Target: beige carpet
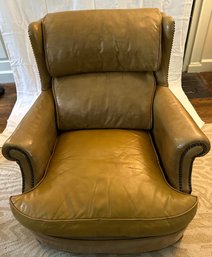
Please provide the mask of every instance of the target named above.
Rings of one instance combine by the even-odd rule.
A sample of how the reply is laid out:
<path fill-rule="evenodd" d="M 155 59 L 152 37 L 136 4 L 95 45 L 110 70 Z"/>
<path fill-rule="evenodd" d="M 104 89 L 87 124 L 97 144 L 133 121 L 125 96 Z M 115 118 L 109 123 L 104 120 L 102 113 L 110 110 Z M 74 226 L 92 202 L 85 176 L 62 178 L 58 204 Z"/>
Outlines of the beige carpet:
<path fill-rule="evenodd" d="M 186 231 L 182 240 L 169 248 L 155 252 L 137 255 L 133 256 L 146 257 L 212 257 L 212 151 L 205 157 L 199 158 L 195 161 L 193 175 L 193 194 L 198 195 L 199 197 L 199 207 L 198 212 Z M 34 238 L 31 232 L 20 225 L 14 218 L 10 210 L 8 202 L 9 196 L 20 193 L 21 189 L 21 180 L 18 166 L 14 163 L 6 160 L 0 155 L 0 257 L 45 257 L 49 256 L 53 257 L 84 256 L 95 257 L 99 255 L 79 255 L 66 253 L 54 250 L 38 243 Z M 212 124 L 204 126 L 203 130 L 212 142 Z M 101 256 L 114 257 L 118 255 L 100 255 Z M 124 255 L 125 257 L 131 255 Z"/>

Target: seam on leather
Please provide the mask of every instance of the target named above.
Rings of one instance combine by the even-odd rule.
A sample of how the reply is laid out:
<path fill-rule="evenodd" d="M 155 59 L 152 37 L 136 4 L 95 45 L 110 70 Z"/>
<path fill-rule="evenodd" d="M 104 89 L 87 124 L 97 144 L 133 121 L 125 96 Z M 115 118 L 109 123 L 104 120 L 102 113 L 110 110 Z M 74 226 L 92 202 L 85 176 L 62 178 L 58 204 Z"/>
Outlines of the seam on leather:
<path fill-rule="evenodd" d="M 203 144 L 205 143 L 198 142 L 193 144 L 192 144 L 187 147 L 181 155 L 180 159 L 179 168 L 179 190 L 182 191 L 183 191 L 183 162 L 184 158 L 186 155 L 190 150 L 191 149 L 197 146 L 198 146 L 202 147 L 202 151 L 198 154 L 194 155 L 191 159 L 191 161 L 189 169 L 189 191 L 191 192 L 192 189 L 191 184 L 191 179 L 192 167 L 194 159 L 197 157 L 203 156 L 207 151 L 207 147 Z"/>
<path fill-rule="evenodd" d="M 45 88 L 44 90 L 43 85 L 44 83 L 45 85 L 45 83 L 42 78 L 41 74 L 42 72 L 40 70 L 40 65 L 38 63 L 37 54 L 34 53 L 36 52 L 34 46 L 33 48 L 32 39 L 32 34 L 29 29 L 28 27 L 28 34 L 30 41 L 29 39 L 32 48 L 33 50 L 32 52 L 36 61 L 37 66 L 38 70 L 38 73 L 42 87 L 42 91 L 46 91 L 50 88 Z M 41 29 L 42 27 L 42 22 L 41 24 Z"/>
<path fill-rule="evenodd" d="M 65 219 L 41 219 L 29 216 L 20 211 L 15 205 L 11 199 L 12 197 L 11 195 L 10 199 L 10 203 L 13 207 L 20 215 L 32 220 L 41 221 L 45 221 L 53 223 L 56 222 L 60 221 L 61 222 L 69 222 L 88 221 L 159 221 L 176 218 L 185 215 L 191 211 L 198 205 L 198 201 L 195 202 L 192 207 L 185 211 L 179 214 L 165 217 L 155 218 L 142 218 L 138 219 L 134 218 L 112 218 L 114 217 L 108 218 L 89 218 Z"/>
<path fill-rule="evenodd" d="M 151 132 L 148 132 L 150 139 L 151 144 L 157 160 L 157 163 L 159 167 L 161 174 L 164 180 L 168 187 L 179 193 L 182 193 L 176 189 L 169 184 L 166 178 L 163 170 L 165 169 L 163 168 L 162 167 L 161 163 L 158 152 L 157 151 L 157 147 L 156 149 L 155 145 L 153 141 L 153 138 L 151 134 Z"/>
<path fill-rule="evenodd" d="M 52 89 L 54 101 L 56 114 L 56 123 L 58 130 L 60 126 L 60 125 L 59 110 L 58 103 L 55 90 L 55 79 L 56 78 L 52 79 Z"/>
<path fill-rule="evenodd" d="M 168 187 L 180 194 L 184 195 L 188 195 L 189 194 L 182 191 L 179 191 L 179 190 L 171 186 L 166 179 L 165 175 L 164 174 L 163 169 L 160 162 L 160 157 L 159 159 L 158 154 L 155 147 L 151 133 L 152 132 L 147 132 L 150 138 L 150 142 L 151 144 L 156 157 L 160 171 L 161 171 L 161 175 L 163 176 L 164 180 Z M 46 176 L 50 162 L 54 154 L 58 140 L 58 137 L 56 137 L 55 143 L 53 147 L 52 153 L 47 164 L 44 174 L 41 180 L 32 188 L 26 192 L 21 193 L 23 194 L 21 194 L 15 196 L 23 195 L 29 193 L 39 186 L 43 181 Z M 197 201 L 197 197 L 194 195 L 191 196 L 196 198 Z"/>
<path fill-rule="evenodd" d="M 46 16 L 42 19 L 41 24 L 42 30 L 43 40 L 43 44 L 45 56 L 46 63 L 47 69 L 51 77 L 52 77 L 51 71 L 48 58 L 48 53 L 46 45 L 46 31 L 44 23 L 45 21 Z"/>
<path fill-rule="evenodd" d="M 31 178 L 31 187 L 34 187 L 34 183 L 35 181 L 34 177 L 34 173 L 31 161 L 30 162 L 30 158 L 27 153 L 27 152 L 24 151 L 17 147 L 7 147 L 6 153 L 9 157 L 12 160 L 17 162 L 20 167 L 22 176 L 22 182 L 23 180 L 22 187 L 22 192 L 26 191 L 25 190 L 25 182 L 24 169 L 21 164 L 21 161 L 18 159 L 12 156 L 10 152 L 12 151 L 10 150 L 14 150 L 22 153 L 25 157 L 28 163 L 30 168 Z"/>
<path fill-rule="evenodd" d="M 25 192 L 24 192 L 21 194 L 15 196 L 21 196 L 31 192 L 41 184 L 45 178 L 48 171 L 48 168 L 52 158 L 55 151 L 55 150 L 57 143 L 57 139 L 56 137 L 55 143 L 53 147 L 53 149 L 50 157 L 47 163 L 46 168 L 44 172 L 42 177 L 39 182 L 35 185 L 29 190 Z"/>
<path fill-rule="evenodd" d="M 156 71 L 158 71 L 160 67 L 162 59 L 162 53 L 161 55 L 162 49 L 162 20 L 163 18 L 160 12 L 161 23 L 160 21 L 160 23 L 158 32 L 159 34 L 159 44 L 158 55 L 157 66 Z"/>
<path fill-rule="evenodd" d="M 29 26 L 28 29 L 28 34 L 30 41 L 31 46 L 33 50 L 32 52 L 36 61 L 37 66 L 38 70 L 39 77 L 42 84 L 42 82 L 41 75 L 38 63 L 35 53 L 35 50 L 32 43 L 32 34 L 30 30 L 29 31 Z"/>
<path fill-rule="evenodd" d="M 156 79 L 154 75 L 154 72 L 152 72 L 153 81 L 154 85 L 154 90 L 151 96 L 151 102 L 150 115 L 150 119 L 148 129 L 152 129 L 153 127 L 153 113 L 154 109 L 153 111 L 154 107 L 153 108 L 154 104 L 154 100 L 157 88 L 156 81 Z"/>
<path fill-rule="evenodd" d="M 49 237 L 46 239 L 50 238 L 61 239 L 81 241 L 87 241 L 89 240 L 101 242 L 102 241 L 109 241 L 113 240 L 117 241 L 138 240 L 146 239 L 147 237 L 128 237 L 130 236 L 124 237 L 120 237 L 118 236 L 117 238 L 113 237 L 112 238 L 110 237 L 81 237 L 83 236 L 77 237 L 72 237 L 68 238 L 64 237 L 63 238 L 56 236 L 41 234 L 43 233 L 33 231 L 34 234 L 39 237 Z M 171 236 L 179 233 L 184 232 L 186 227 L 185 228 L 178 230 L 175 232 L 169 233 L 164 235 L 152 236 L 148 237 L 149 238 L 161 238 Z"/>
<path fill-rule="evenodd" d="M 172 40 L 171 45 L 170 52 L 168 60 L 167 74 L 166 75 L 167 79 L 166 82 L 168 86 L 168 81 L 169 71 L 170 65 L 171 53 L 173 46 L 174 39 L 175 27 L 175 22 L 173 19 L 172 24 L 172 28 L 171 33 L 172 31 L 171 40 Z"/>
<path fill-rule="evenodd" d="M 181 191 L 178 189 L 174 187 L 170 184 L 169 183 L 164 173 L 165 167 L 164 169 L 163 164 L 160 158 L 159 157 L 158 151 L 153 138 L 151 132 L 149 132 L 150 140 L 154 151 L 157 159 L 158 165 L 164 180 L 168 187 L 175 191 L 176 192 L 184 195 L 188 195 L 188 193 Z M 198 199 L 197 196 L 193 195 L 190 196 L 197 198 L 196 199 L 196 200 Z"/>

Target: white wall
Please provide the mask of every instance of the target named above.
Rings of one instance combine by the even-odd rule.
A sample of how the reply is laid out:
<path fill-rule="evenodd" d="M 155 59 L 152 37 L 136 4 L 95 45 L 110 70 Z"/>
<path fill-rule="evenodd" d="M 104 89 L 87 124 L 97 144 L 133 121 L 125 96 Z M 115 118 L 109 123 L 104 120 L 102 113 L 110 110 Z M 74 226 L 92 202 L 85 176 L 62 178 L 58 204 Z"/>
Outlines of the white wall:
<path fill-rule="evenodd" d="M 196 5 L 194 11 L 196 12 L 194 18 L 195 20 L 191 22 L 194 23 L 194 28 L 191 28 L 193 36 L 189 37 L 190 41 L 188 45 L 190 53 L 189 58 L 186 59 L 186 65 L 185 69 L 189 72 L 197 72 L 212 71 L 212 0 L 197 0 Z"/>

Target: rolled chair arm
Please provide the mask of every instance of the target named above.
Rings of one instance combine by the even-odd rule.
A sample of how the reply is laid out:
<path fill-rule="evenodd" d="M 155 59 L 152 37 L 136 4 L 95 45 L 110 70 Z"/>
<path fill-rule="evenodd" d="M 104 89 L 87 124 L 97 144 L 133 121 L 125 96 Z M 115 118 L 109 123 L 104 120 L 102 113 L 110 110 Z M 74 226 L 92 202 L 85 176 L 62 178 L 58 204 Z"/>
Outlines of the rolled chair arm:
<path fill-rule="evenodd" d="M 23 192 L 28 190 L 35 186 L 40 180 L 43 176 L 47 165 L 52 154 L 56 140 L 57 134 L 56 124 L 55 119 L 55 109 L 51 91 L 49 90 L 41 93 L 40 95 L 21 122 L 14 132 L 6 142 L 3 146 L 2 151 L 3 154 L 7 159 L 15 161 L 19 164 L 22 173 L 23 181 Z"/>
<path fill-rule="evenodd" d="M 153 116 L 154 120 L 152 132 L 153 140 L 159 156 L 160 161 L 168 181 L 174 188 L 187 193 L 191 193 L 192 189 L 191 184 L 191 175 L 193 162 L 196 157 L 205 155 L 210 149 L 210 142 L 201 130 L 196 124 L 181 104 L 167 87 L 158 86 L 153 105 Z"/>

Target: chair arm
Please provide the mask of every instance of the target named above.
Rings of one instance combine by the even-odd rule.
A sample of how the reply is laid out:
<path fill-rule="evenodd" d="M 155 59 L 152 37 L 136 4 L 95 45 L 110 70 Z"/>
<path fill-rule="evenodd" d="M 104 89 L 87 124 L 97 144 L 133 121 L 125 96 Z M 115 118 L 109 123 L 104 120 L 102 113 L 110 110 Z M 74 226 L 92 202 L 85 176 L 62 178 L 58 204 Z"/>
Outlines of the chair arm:
<path fill-rule="evenodd" d="M 10 137 L 4 144 L 2 150 L 3 156 L 9 160 L 15 161 L 19 164 L 22 174 L 23 182 L 23 186 L 22 188 L 23 192 L 28 190 L 35 186 L 40 180 L 43 176 L 53 150 L 56 140 L 57 134 L 55 118 L 55 109 L 51 91 L 50 90 L 46 91 L 43 91 L 25 116 L 22 120 L 19 125 L 14 132 Z"/>
<path fill-rule="evenodd" d="M 192 190 L 191 185 L 191 179 L 192 165 L 195 158 L 196 157 L 205 155 L 210 150 L 210 142 L 201 130 L 196 124 L 181 104 L 172 93 L 169 88 L 157 86 L 157 89 L 153 105 L 153 125 L 152 134 L 156 149 L 158 153 L 162 168 L 168 181 L 174 188 L 187 193 L 191 193 Z"/>

